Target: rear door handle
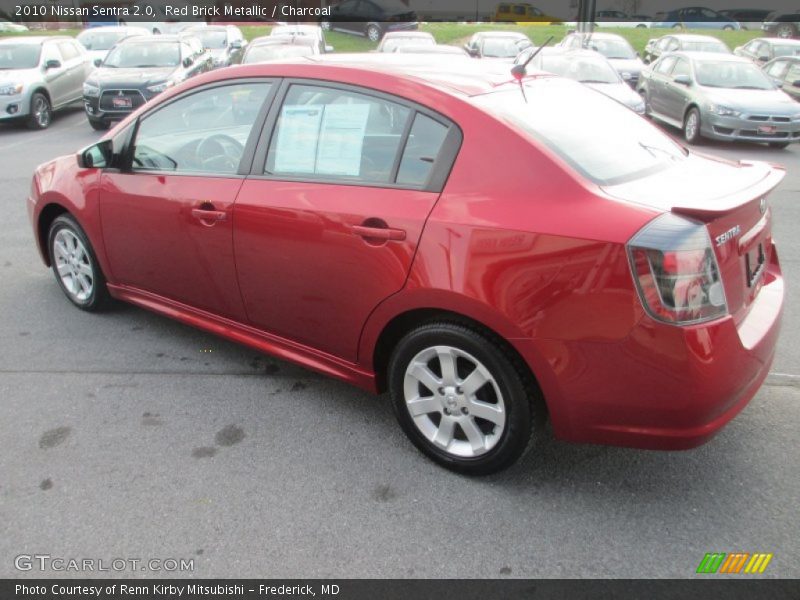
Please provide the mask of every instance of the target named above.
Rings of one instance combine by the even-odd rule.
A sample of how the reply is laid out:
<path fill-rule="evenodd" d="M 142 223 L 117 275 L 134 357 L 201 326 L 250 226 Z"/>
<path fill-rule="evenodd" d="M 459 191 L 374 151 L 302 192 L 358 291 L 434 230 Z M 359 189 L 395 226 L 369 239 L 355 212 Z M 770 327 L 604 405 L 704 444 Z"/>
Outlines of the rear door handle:
<path fill-rule="evenodd" d="M 215 221 L 213 222 L 224 221 L 227 219 L 227 212 L 213 209 L 201 208 L 193 208 L 191 211 L 191 215 L 195 218 L 202 221 Z"/>
<path fill-rule="evenodd" d="M 406 231 L 398 229 L 379 227 L 373 227 L 361 225 L 353 225 L 352 229 L 354 233 L 364 238 L 385 240 L 390 241 L 402 241 L 406 239 Z"/>

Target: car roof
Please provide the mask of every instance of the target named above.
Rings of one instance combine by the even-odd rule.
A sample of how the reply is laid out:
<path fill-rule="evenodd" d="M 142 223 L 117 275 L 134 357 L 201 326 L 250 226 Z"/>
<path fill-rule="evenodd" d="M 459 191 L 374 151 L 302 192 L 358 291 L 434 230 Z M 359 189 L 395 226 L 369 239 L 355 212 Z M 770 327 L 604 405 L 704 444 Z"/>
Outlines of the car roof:
<path fill-rule="evenodd" d="M 55 41 L 74 40 L 74 38 L 68 36 L 58 35 L 56 36 L 17 36 L 0 39 L 0 44 L 14 43 L 15 44 L 21 44 L 40 45 L 47 41 Z"/>
<path fill-rule="evenodd" d="M 492 61 L 486 65 L 468 56 L 442 55 L 430 54 L 422 62 L 417 55 L 398 53 L 364 53 L 360 54 L 323 54 L 306 57 L 287 59 L 278 64 L 240 65 L 224 70 L 236 76 L 252 76 L 307 77 L 335 81 L 342 79 L 355 80 L 367 80 L 371 74 L 379 74 L 436 88 L 453 96 L 468 97 L 490 92 L 505 84 L 516 83 L 511 74 L 511 64 L 499 66 Z M 527 78 L 544 77 L 553 77 L 548 73 L 530 70 Z M 268 68 L 286 70 L 286 73 L 266 73 L 262 71 Z M 244 71 L 253 69 L 252 73 Z"/>
<path fill-rule="evenodd" d="M 476 32 L 475 36 L 486 37 L 528 38 L 527 36 L 521 32 L 501 31 L 483 31 L 479 32 Z"/>
<path fill-rule="evenodd" d="M 749 64 L 753 64 L 751 60 L 747 58 L 738 56 L 731 54 L 723 54 L 693 51 L 677 51 L 667 54 L 674 56 L 681 56 L 691 60 L 709 60 L 731 62 L 736 62 Z"/>
<path fill-rule="evenodd" d="M 422 38 L 433 37 L 429 32 L 419 31 L 398 31 L 394 32 L 388 32 L 383 35 L 384 39 L 390 38 L 409 37 L 413 38 L 418 37 Z"/>
<path fill-rule="evenodd" d="M 130 26 L 126 25 L 110 25 L 106 26 L 98 26 L 82 30 L 79 35 L 95 32 L 114 31 L 121 31 L 134 30 L 138 29 L 146 33 L 148 31 L 143 28 Z"/>
<path fill-rule="evenodd" d="M 181 33 L 200 32 L 227 31 L 230 26 L 228 25 L 192 25 L 181 30 Z"/>
<path fill-rule="evenodd" d="M 318 41 L 306 36 L 261 36 L 250 41 L 249 46 L 264 46 L 268 45 L 273 46 L 284 46 L 303 45 L 316 46 Z"/>
<path fill-rule="evenodd" d="M 577 32 L 572 34 L 572 35 L 585 37 L 593 39 L 621 39 L 625 40 L 624 36 L 618 35 L 620 34 L 602 32 L 582 33 Z"/>
<path fill-rule="evenodd" d="M 177 43 L 189 37 L 194 37 L 189 35 L 163 35 L 149 36 L 134 36 L 125 38 L 118 43 L 133 44 L 142 44 L 165 43 Z"/>
<path fill-rule="evenodd" d="M 800 46 L 800 39 L 796 39 L 782 38 L 770 37 L 772 38 L 756 38 L 750 41 L 759 41 L 766 42 L 772 44 L 784 44 Z"/>
<path fill-rule="evenodd" d="M 670 34 L 669 37 L 673 37 L 679 40 L 686 41 L 711 41 L 725 44 L 718 38 L 713 36 L 696 34 Z"/>

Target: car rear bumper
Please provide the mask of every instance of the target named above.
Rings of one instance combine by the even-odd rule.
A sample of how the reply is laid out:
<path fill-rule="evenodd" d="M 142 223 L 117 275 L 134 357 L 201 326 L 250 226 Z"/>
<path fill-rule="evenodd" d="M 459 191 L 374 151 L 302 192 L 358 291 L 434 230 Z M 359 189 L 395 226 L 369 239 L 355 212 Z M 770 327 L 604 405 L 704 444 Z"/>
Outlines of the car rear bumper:
<path fill-rule="evenodd" d="M 704 136 L 712 139 L 734 141 L 768 142 L 787 143 L 800 141 L 800 121 L 781 122 L 767 121 L 756 121 L 733 117 L 726 117 L 709 114 L 705 114 L 702 120 L 701 131 Z"/>
<path fill-rule="evenodd" d="M 533 340 L 519 348 L 531 365 L 545 357 L 551 369 L 537 372 L 551 415 L 555 436 L 570 441 L 666 450 L 688 449 L 704 444 L 741 411 L 757 392 L 767 376 L 775 353 L 783 309 L 784 285 L 775 249 L 763 287 L 744 318 L 737 324 L 732 316 L 697 326 L 676 327 L 658 323 L 646 316 L 624 340 L 614 343 L 598 343 L 578 341 Z"/>
<path fill-rule="evenodd" d="M 384 22 L 385 31 L 390 32 L 403 31 L 418 30 L 419 26 L 418 22 Z"/>

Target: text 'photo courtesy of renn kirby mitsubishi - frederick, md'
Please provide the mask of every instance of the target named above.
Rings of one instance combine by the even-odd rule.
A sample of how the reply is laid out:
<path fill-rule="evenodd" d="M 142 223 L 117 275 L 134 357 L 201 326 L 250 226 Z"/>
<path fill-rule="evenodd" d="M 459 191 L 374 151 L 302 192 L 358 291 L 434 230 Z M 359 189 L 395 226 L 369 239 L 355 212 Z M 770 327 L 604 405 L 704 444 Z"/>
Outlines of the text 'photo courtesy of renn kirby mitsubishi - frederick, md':
<path fill-rule="evenodd" d="M 784 0 L 760 7 L 741 0 L 706 0 L 700 6 L 673 0 L 198 0 L 0 0 L 0 201 L 3 205 L 0 394 L 0 597 L 5 598 L 397 598 L 552 598 L 619 598 L 800 598 L 800 442 L 800 298 L 794 290 L 800 272 L 800 6 Z"/>

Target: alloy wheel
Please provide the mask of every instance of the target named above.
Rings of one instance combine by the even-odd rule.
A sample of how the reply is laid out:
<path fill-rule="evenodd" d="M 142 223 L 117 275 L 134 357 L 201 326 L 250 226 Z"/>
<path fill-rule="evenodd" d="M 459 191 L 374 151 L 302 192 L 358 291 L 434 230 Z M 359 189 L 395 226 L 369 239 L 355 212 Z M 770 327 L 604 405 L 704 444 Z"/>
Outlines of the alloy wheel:
<path fill-rule="evenodd" d="M 86 302 L 91 296 L 94 288 L 94 270 L 89 253 L 79 238 L 70 229 L 61 229 L 56 233 L 53 243 L 53 256 L 57 272 L 66 291 L 74 300 L 80 303 Z"/>
<path fill-rule="evenodd" d="M 426 348 L 417 354 L 407 366 L 403 386 L 405 405 L 416 427 L 425 438 L 441 450 L 455 457 L 470 458 L 482 456 L 494 448 L 501 438 L 506 426 L 507 414 L 503 397 L 495 377 L 478 359 L 458 348 L 443 345 Z"/>
<path fill-rule="evenodd" d="M 35 98 L 33 105 L 33 112 L 36 123 L 40 128 L 44 129 L 50 124 L 51 118 L 51 113 L 49 104 L 43 96 L 40 95 Z"/>

